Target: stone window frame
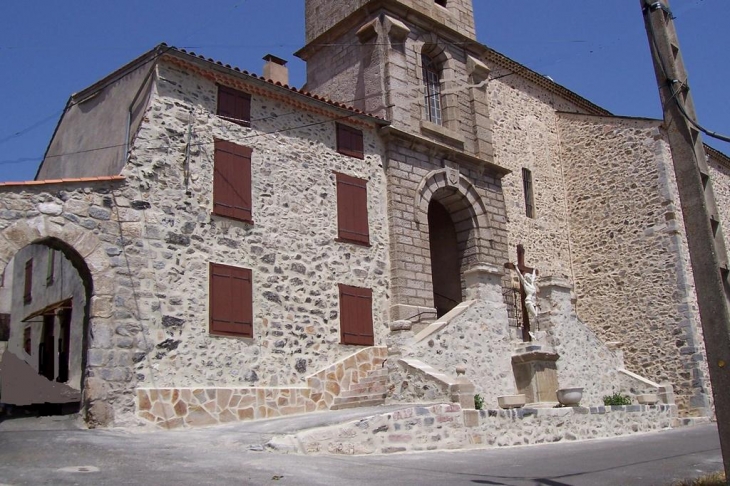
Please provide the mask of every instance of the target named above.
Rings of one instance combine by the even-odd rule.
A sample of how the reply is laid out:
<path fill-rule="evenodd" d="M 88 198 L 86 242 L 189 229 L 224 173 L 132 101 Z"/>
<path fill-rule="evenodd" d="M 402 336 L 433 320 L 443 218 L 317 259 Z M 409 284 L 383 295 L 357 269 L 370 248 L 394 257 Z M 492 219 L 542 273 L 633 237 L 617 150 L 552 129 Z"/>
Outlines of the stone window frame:
<path fill-rule="evenodd" d="M 534 184 L 531 170 L 522 167 L 522 175 L 523 189 L 525 208 L 525 213 L 526 217 L 533 219 L 536 217 L 534 190 Z"/>
<path fill-rule="evenodd" d="M 453 80 L 456 67 L 455 62 L 445 45 L 441 43 L 435 35 L 427 34 L 423 40 L 423 42 L 418 59 L 417 74 L 420 85 L 424 91 L 423 96 L 419 101 L 421 113 L 422 125 L 430 123 L 432 128 L 428 131 L 435 131 L 448 138 L 459 139 L 458 100 L 458 94 L 453 89 Z M 424 69 L 424 56 L 432 60 L 439 74 L 439 86 L 441 119 L 438 123 L 430 119 L 426 99 L 428 95 Z M 464 143 L 459 140 L 454 141 Z"/>
<path fill-rule="evenodd" d="M 334 171 L 336 181 L 338 234 L 336 241 L 356 244 L 370 247 L 369 232 L 369 221 L 367 187 L 367 180 Z"/>
<path fill-rule="evenodd" d="M 253 286 L 251 269 L 212 262 L 209 262 L 209 333 L 213 335 L 249 338 L 254 338 L 253 319 Z"/>
<path fill-rule="evenodd" d="M 433 58 L 428 54 L 421 52 L 421 63 L 422 81 L 424 92 L 423 106 L 425 119 L 432 123 L 443 126 L 442 106 L 441 83 L 442 71 Z"/>
<path fill-rule="evenodd" d="M 372 303 L 372 289 L 347 285 L 339 283 L 340 331 L 341 344 L 347 345 L 368 346 L 374 346 L 374 333 Z"/>

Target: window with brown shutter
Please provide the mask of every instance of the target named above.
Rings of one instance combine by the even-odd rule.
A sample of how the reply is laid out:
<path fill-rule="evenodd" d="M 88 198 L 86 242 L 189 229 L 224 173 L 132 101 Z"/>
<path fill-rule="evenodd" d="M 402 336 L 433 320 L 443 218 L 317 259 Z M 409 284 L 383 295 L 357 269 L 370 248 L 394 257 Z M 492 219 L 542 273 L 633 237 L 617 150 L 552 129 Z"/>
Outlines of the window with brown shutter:
<path fill-rule="evenodd" d="M 253 337 L 252 281 L 252 271 L 248 269 L 213 263 L 210 263 L 209 308 L 209 333 L 214 334 L 243 337 Z"/>
<path fill-rule="evenodd" d="M 337 123 L 337 151 L 342 154 L 362 159 L 364 158 L 364 154 L 363 135 L 362 131 L 343 124 Z"/>
<path fill-rule="evenodd" d="M 253 224 L 252 214 L 251 183 L 251 164 L 252 148 L 240 146 L 230 142 L 216 139 L 215 146 L 213 192 L 213 214 L 237 219 Z"/>
<path fill-rule="evenodd" d="M 29 304 L 32 300 L 32 287 L 33 265 L 33 260 L 29 259 L 25 265 L 24 288 L 24 304 Z"/>
<path fill-rule="evenodd" d="M 337 184 L 338 241 L 341 241 L 369 245 L 369 232 L 367 202 L 367 181 L 336 172 Z"/>
<path fill-rule="evenodd" d="M 217 115 L 227 120 L 241 125 L 246 127 L 250 127 L 250 120 L 251 98 L 249 94 L 224 86 L 218 86 L 218 98 Z"/>
<path fill-rule="evenodd" d="M 368 346 L 374 346 L 374 337 L 372 315 L 372 290 L 340 284 L 339 287 L 340 309 L 340 322 L 341 340 L 342 344 L 348 344 Z"/>

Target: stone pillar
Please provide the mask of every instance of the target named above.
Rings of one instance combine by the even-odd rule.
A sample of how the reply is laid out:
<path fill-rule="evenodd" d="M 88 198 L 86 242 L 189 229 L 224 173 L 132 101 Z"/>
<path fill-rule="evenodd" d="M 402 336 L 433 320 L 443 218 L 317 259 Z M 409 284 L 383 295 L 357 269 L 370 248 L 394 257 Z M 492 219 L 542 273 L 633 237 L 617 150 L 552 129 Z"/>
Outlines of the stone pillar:
<path fill-rule="evenodd" d="M 455 384 L 451 385 L 450 389 L 451 395 L 451 401 L 455 403 L 459 403 L 462 409 L 475 409 L 475 403 L 474 398 L 475 388 L 472 382 L 465 377 L 466 367 L 462 365 L 456 367 L 457 380 Z"/>
<path fill-rule="evenodd" d="M 499 303 L 504 311 L 506 320 L 506 307 L 504 304 L 502 294 L 502 278 L 504 273 L 504 269 L 498 266 L 486 263 L 479 263 L 470 269 L 464 272 L 464 276 L 466 285 L 466 296 L 467 300 L 484 300 Z"/>
<path fill-rule="evenodd" d="M 572 286 L 567 280 L 556 277 L 538 278 L 538 285 L 539 289 L 538 298 L 538 304 L 540 309 L 539 318 L 540 331 L 549 331 L 550 329 L 567 322 L 574 313 L 574 302 L 572 299 Z"/>

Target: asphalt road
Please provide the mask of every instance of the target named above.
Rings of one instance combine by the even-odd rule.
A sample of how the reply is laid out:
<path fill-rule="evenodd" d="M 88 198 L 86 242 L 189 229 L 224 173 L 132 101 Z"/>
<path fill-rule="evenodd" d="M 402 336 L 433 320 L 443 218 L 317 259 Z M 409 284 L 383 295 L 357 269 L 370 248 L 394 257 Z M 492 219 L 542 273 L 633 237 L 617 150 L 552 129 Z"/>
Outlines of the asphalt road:
<path fill-rule="evenodd" d="M 303 456 L 262 451 L 260 446 L 274 433 L 292 428 L 292 422 L 272 421 L 186 431 L 140 433 L 114 430 L 73 430 L 63 424 L 46 420 L 33 423 L 27 428 L 22 421 L 0 424 L 0 485 L 230 485 L 471 485 L 670 485 L 673 481 L 720 470 L 722 465 L 716 426 L 711 424 L 621 438 L 497 449 L 370 456 Z"/>

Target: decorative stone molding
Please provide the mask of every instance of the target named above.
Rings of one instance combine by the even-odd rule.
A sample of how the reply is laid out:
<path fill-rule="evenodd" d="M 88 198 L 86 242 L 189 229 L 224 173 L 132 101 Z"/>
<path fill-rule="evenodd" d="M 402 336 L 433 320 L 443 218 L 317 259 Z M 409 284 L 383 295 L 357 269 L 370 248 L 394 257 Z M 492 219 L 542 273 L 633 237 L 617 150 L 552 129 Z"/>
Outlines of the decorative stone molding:
<path fill-rule="evenodd" d="M 477 84 L 482 82 L 488 79 L 491 69 L 488 67 L 481 61 L 475 58 L 470 55 L 467 55 L 467 72 L 471 79 L 471 83 Z"/>
<path fill-rule="evenodd" d="M 465 138 L 460 134 L 452 130 L 441 125 L 436 124 L 426 120 L 420 120 L 420 131 L 426 134 L 435 135 L 447 143 L 463 149 L 465 142 Z"/>
<path fill-rule="evenodd" d="M 376 18 L 360 27 L 357 31 L 356 34 L 360 43 L 365 43 L 378 35 L 377 30 L 380 23 L 380 19 Z"/>
<path fill-rule="evenodd" d="M 383 16 L 383 23 L 391 43 L 399 42 L 404 42 L 407 37 L 411 31 L 403 22 L 387 15 Z"/>

